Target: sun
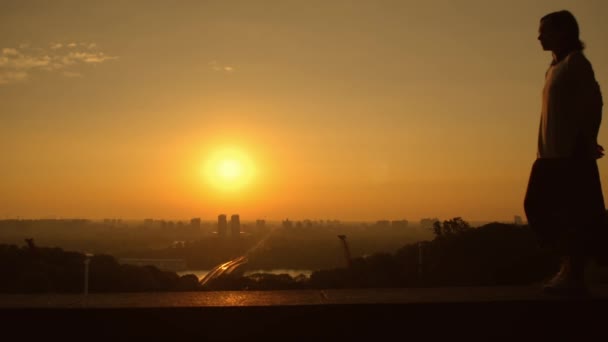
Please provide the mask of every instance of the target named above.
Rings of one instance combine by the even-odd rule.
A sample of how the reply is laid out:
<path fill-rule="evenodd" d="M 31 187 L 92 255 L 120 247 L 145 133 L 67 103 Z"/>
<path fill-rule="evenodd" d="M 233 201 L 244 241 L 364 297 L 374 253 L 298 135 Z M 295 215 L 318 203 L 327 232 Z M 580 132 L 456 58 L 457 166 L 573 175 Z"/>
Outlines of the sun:
<path fill-rule="evenodd" d="M 231 182 L 237 180 L 243 173 L 243 166 L 239 160 L 230 159 L 226 159 L 219 162 L 216 170 L 218 177 L 222 178 L 225 182 Z"/>
<path fill-rule="evenodd" d="M 204 173 L 207 183 L 220 190 L 232 191 L 242 189 L 253 181 L 255 170 L 253 161 L 246 153 L 239 149 L 233 148 L 221 148 L 212 153 L 206 162 Z"/>

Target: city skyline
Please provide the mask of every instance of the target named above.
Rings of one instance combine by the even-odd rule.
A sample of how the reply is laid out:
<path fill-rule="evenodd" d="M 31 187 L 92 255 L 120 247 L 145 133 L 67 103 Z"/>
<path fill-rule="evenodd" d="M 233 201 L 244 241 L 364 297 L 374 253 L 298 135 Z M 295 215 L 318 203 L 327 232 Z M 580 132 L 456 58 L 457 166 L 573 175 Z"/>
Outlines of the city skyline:
<path fill-rule="evenodd" d="M 285 227 L 285 222 L 293 225 L 299 223 L 306 228 L 306 224 L 321 225 L 335 225 L 370 224 L 387 227 L 391 226 L 405 228 L 411 225 L 418 226 L 430 226 L 434 222 L 439 222 L 455 218 L 457 217 L 438 217 L 434 216 L 430 217 L 410 218 L 403 217 L 395 218 L 378 218 L 366 220 L 345 220 L 337 218 L 284 217 L 272 219 L 249 217 L 244 219 L 240 219 L 240 215 L 236 214 L 239 218 L 239 223 L 240 227 L 259 228 L 265 228 L 269 225 Z M 0 218 L 0 222 L 3 221 L 80 221 L 97 222 L 112 225 L 125 225 L 142 224 L 148 227 L 158 226 L 166 228 L 174 227 L 185 227 L 190 226 L 198 229 L 206 225 L 210 224 L 220 229 L 227 229 L 224 233 L 219 235 L 228 236 L 228 223 L 226 214 L 220 214 L 215 217 L 211 216 L 207 217 L 201 216 L 185 218 L 186 217 L 168 218 L 157 217 L 155 218 L 116 218 L 57 217 L 59 216 L 33 218 L 17 217 L 8 217 Z M 518 225 L 523 225 L 528 223 L 520 215 L 515 215 L 509 219 L 503 220 L 481 220 L 469 219 L 465 217 L 459 217 L 475 226 L 490 223 L 506 223 Z"/>

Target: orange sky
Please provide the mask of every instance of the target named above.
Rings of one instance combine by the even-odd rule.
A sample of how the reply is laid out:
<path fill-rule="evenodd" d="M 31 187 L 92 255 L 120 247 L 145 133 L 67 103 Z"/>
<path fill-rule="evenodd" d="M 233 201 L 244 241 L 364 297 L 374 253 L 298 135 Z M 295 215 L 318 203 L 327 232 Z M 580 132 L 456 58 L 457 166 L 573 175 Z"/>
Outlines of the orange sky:
<path fill-rule="evenodd" d="M 535 157 L 543 77 L 551 56 L 536 41 L 539 17 L 551 11 L 568 8 L 579 18 L 581 33 L 601 87 L 608 83 L 607 1 L 403 1 L 128 1 L 7 1 L 0 15 L 0 218 L 28 217 L 214 218 L 220 213 L 240 213 L 244 219 L 268 218 L 365 220 L 460 216 L 470 220 L 509 220 L 523 213 L 522 203 L 531 164 Z M 226 149 L 238 150 L 255 169 L 247 183 L 229 191 L 211 182 L 204 168 L 211 158 Z M 604 159 L 599 161 L 604 188 L 608 190 L 608 170 Z M 600 131 L 599 143 L 607 145 L 604 124 Z"/>

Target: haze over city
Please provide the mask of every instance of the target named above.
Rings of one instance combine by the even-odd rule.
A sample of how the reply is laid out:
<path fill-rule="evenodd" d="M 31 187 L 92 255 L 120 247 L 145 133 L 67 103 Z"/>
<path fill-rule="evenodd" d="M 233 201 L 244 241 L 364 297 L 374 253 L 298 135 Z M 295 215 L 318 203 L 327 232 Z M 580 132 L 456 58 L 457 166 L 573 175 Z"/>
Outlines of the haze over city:
<path fill-rule="evenodd" d="M 0 154 L 0 218 L 115 218 L 214 219 L 220 214 L 238 213 L 247 220 L 318 219 L 363 220 L 465 217 L 469 220 L 512 220 L 514 215 L 523 215 L 523 200 L 530 169 L 535 158 L 541 93 L 550 54 L 543 52 L 537 39 L 539 19 L 547 12 L 567 8 L 578 17 L 587 57 L 594 63 L 596 78 L 605 90 L 608 72 L 608 47 L 605 43 L 607 1 L 432 1 L 179 1 L 3 2 L 0 18 Z M 598 161 L 603 184 L 608 184 L 605 158 Z M 597 142 L 607 146 L 604 124 Z"/>

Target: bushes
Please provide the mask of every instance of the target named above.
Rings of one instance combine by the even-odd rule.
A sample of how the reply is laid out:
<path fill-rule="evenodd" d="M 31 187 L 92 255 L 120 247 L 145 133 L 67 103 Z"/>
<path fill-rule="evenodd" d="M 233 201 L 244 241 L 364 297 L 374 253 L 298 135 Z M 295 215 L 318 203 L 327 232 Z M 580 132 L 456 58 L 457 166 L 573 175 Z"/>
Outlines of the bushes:
<path fill-rule="evenodd" d="M 0 273 L 2 277 L 0 283 L 0 292 L 9 293 L 77 293 L 83 291 L 84 283 L 84 265 L 85 255 L 74 252 L 66 252 L 58 248 L 19 247 L 6 245 L 0 245 Z M 123 292 L 146 291 L 188 291 L 200 289 L 196 276 L 188 275 L 180 277 L 175 273 L 162 271 L 152 266 L 144 266 L 120 265 L 113 257 L 106 255 L 96 255 L 91 258 L 89 276 L 89 292 Z"/>
<path fill-rule="evenodd" d="M 433 228 L 436 235 L 434 241 L 422 242 L 422 252 L 418 243 L 406 245 L 393 254 L 375 254 L 370 257 L 355 259 L 351 268 L 318 271 L 313 273 L 310 279 L 310 286 L 315 288 L 348 287 L 404 287 L 427 286 L 483 286 L 529 284 L 543 279 L 556 270 L 557 258 L 547 251 L 541 249 L 536 242 L 534 234 L 527 227 L 497 223 L 491 223 L 478 228 L 473 228 L 459 217 L 442 223 L 436 222 Z M 420 255 L 422 259 L 421 269 L 418 264 Z"/>

